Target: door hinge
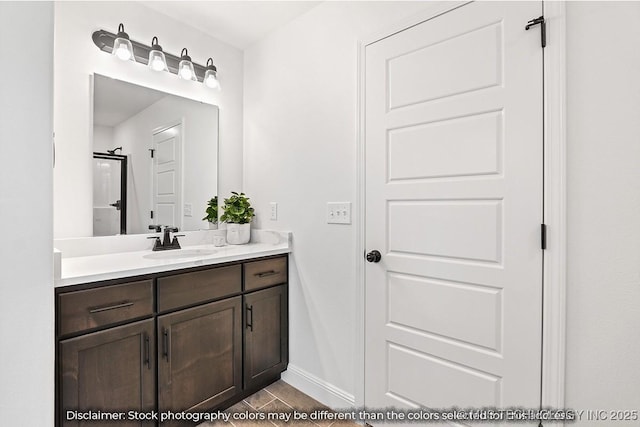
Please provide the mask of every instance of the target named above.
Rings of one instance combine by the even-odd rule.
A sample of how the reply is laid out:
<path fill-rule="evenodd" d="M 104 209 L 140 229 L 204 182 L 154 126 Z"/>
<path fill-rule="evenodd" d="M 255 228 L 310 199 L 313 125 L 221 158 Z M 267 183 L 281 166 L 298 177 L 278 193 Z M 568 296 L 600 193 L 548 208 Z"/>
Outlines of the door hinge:
<path fill-rule="evenodd" d="M 541 47 L 544 48 L 546 47 L 546 21 L 544 17 L 545 16 L 540 16 L 540 17 L 530 20 L 525 27 L 525 30 L 529 30 L 532 27 L 539 24 L 541 27 Z"/>
<path fill-rule="evenodd" d="M 154 212 L 152 209 L 150 212 L 150 218 L 153 219 L 154 217 Z"/>
<path fill-rule="evenodd" d="M 155 149 L 148 149 L 150 153 L 150 157 L 153 158 L 154 158 L 154 155 Z"/>
<path fill-rule="evenodd" d="M 545 223 L 541 224 L 541 249 L 545 250 L 546 248 L 547 250 L 547 227 Z"/>

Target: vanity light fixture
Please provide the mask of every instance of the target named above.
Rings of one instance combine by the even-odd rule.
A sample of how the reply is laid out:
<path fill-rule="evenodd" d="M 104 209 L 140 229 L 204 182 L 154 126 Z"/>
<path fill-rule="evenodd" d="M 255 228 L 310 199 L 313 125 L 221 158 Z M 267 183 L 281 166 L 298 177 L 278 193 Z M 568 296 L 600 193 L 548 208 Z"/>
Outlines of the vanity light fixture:
<path fill-rule="evenodd" d="M 189 56 L 186 48 L 182 50 L 181 57 L 163 51 L 156 36 L 152 38 L 151 46 L 130 39 L 128 34 L 124 32 L 124 25 L 120 23 L 116 34 L 103 30 L 95 31 L 92 35 L 93 43 L 101 50 L 114 55 L 124 60 L 129 60 L 143 64 L 154 70 L 167 71 L 178 76 L 183 79 L 204 82 L 207 87 L 219 89 L 220 85 L 217 76 L 217 69 L 213 63 L 213 59 L 209 57 L 206 67 L 193 62 Z"/>
<path fill-rule="evenodd" d="M 158 43 L 157 37 L 153 37 L 149 54 L 148 63 L 149 68 L 156 71 L 168 71 L 168 69 L 165 56 L 163 52 L 162 48 Z"/>
<path fill-rule="evenodd" d="M 206 65 L 206 69 L 203 82 L 207 87 L 214 89 L 220 89 L 220 85 L 217 76 L 217 69 L 213 63 L 213 58 L 208 58 Z"/>
<path fill-rule="evenodd" d="M 191 58 L 188 54 L 187 48 L 183 48 L 181 52 L 181 56 L 178 69 L 178 73 L 179 77 L 185 80 L 190 80 L 197 81 L 197 79 L 194 68 L 192 61 L 191 63 Z"/>
<path fill-rule="evenodd" d="M 113 47 L 112 54 L 116 56 L 122 60 L 130 60 L 135 61 L 133 47 L 128 35 L 124 30 L 124 27 L 122 23 L 120 23 L 118 28 L 118 32 L 115 39 L 113 43 Z"/>

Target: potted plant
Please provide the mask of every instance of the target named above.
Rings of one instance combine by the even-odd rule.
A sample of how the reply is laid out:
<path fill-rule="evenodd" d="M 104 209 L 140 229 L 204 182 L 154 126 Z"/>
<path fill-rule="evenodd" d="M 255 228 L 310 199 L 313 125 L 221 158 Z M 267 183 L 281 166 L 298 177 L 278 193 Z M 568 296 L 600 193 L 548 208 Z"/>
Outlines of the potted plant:
<path fill-rule="evenodd" d="M 218 229 L 218 198 L 219 197 L 215 196 L 207 202 L 206 215 L 202 220 L 208 221 L 209 229 Z"/>
<path fill-rule="evenodd" d="M 223 208 L 224 212 L 219 219 L 227 224 L 227 242 L 230 244 L 245 244 L 249 242 L 250 238 L 250 222 L 255 215 L 254 210 L 251 206 L 249 200 L 244 193 L 232 192 L 232 196 L 224 200 L 224 204 Z"/>

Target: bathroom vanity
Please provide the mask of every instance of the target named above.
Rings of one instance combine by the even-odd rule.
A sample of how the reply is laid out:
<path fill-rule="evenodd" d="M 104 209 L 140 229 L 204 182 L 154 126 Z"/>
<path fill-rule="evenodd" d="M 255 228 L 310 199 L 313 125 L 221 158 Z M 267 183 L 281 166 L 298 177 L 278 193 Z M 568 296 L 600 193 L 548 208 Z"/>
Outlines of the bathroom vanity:
<path fill-rule="evenodd" d="M 121 271 L 119 277 L 82 283 L 82 276 L 63 278 L 55 289 L 56 309 L 56 368 L 57 426 L 82 425 L 70 411 L 77 411 L 85 417 L 89 410 L 123 414 L 117 425 L 154 425 L 155 421 L 130 420 L 130 414 L 139 413 L 141 417 L 164 412 L 204 412 L 227 407 L 278 379 L 288 364 L 288 249 L 275 250 L 268 245 L 229 247 L 216 255 L 173 262 L 147 259 L 143 274 L 129 275 Z M 190 425 L 183 423 L 162 423 L 162 425 Z M 101 273 L 95 277 L 106 277 L 114 273 Z M 140 253 L 134 252 L 127 257 L 138 257 Z M 85 262 L 101 263 L 96 259 Z"/>

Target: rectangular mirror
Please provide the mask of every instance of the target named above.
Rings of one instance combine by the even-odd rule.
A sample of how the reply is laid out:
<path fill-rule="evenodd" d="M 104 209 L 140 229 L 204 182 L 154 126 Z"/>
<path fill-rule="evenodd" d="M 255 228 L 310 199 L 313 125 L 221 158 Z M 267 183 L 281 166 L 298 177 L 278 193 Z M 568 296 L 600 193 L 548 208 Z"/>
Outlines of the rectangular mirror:
<path fill-rule="evenodd" d="M 203 220 L 208 201 L 218 194 L 218 107 L 95 74 L 94 78 L 93 131 L 93 236 L 146 233 L 153 232 L 149 226 L 173 226 L 185 231 L 209 228 L 209 223 Z"/>

